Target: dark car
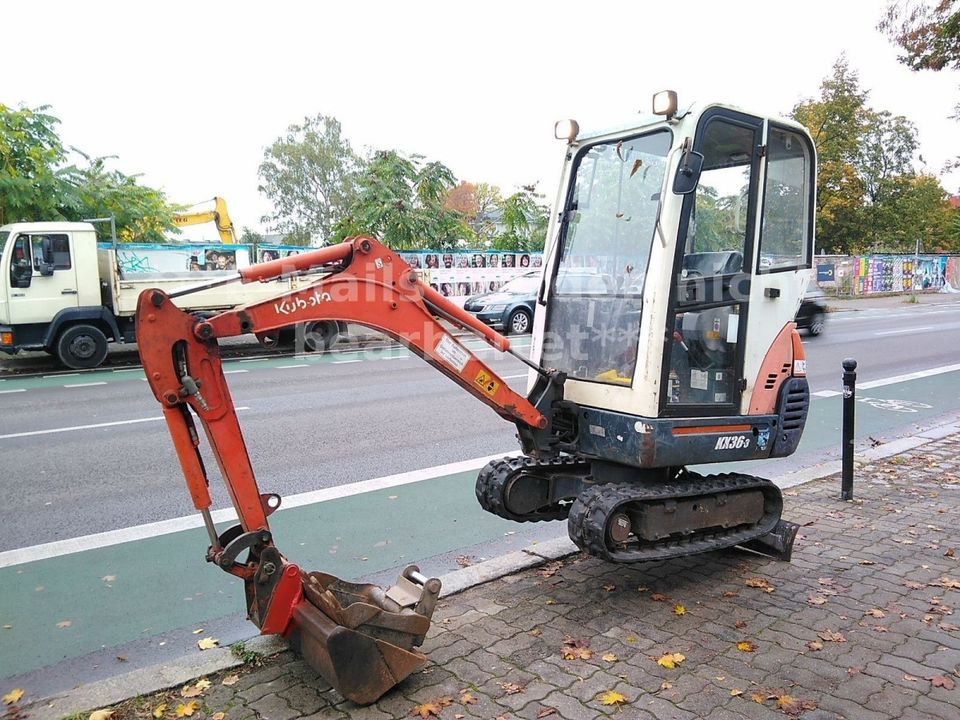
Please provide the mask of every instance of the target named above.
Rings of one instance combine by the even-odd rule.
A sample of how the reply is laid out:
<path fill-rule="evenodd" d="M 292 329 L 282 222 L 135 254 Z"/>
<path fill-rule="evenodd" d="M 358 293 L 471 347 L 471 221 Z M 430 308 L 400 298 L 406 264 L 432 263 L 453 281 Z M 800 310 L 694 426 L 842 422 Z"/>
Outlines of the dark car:
<path fill-rule="evenodd" d="M 469 297 L 464 304 L 464 309 L 474 314 L 478 319 L 495 329 L 505 333 L 518 334 L 529 333 L 532 329 L 536 298 L 540 283 L 540 272 L 538 271 L 516 277 L 505 283 L 497 291 Z"/>
<path fill-rule="evenodd" d="M 806 329 L 810 336 L 820 335 L 825 329 L 825 319 L 827 311 L 826 294 L 817 286 L 808 288 L 803 298 L 795 319 L 798 329 Z"/>

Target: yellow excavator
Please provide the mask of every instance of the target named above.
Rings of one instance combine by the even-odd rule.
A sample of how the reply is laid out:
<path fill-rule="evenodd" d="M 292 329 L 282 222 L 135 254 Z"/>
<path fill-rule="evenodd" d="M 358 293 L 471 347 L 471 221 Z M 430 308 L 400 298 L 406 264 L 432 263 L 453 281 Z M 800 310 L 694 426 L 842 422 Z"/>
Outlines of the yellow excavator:
<path fill-rule="evenodd" d="M 220 197 L 213 197 L 214 209 L 210 210 L 182 213 L 178 213 L 173 216 L 173 224 L 178 227 L 184 227 L 207 223 L 214 222 L 223 244 L 236 244 L 236 236 L 233 224 L 228 212 L 226 201 Z"/>

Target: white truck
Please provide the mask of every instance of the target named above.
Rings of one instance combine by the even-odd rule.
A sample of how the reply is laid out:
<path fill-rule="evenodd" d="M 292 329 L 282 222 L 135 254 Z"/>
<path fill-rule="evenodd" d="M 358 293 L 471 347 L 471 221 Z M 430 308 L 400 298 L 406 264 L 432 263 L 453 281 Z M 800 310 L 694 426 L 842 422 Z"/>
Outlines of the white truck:
<path fill-rule="evenodd" d="M 170 293 L 217 279 L 236 276 L 235 268 L 207 270 L 198 268 L 156 272 L 123 272 L 118 255 L 124 252 L 122 244 L 99 248 L 94 227 L 91 223 L 40 222 L 11 224 L 0 227 L 0 351 L 10 354 L 28 350 L 43 350 L 55 356 L 64 365 L 73 369 L 97 368 L 105 359 L 109 342 L 135 343 L 135 311 L 140 291 L 154 286 Z M 182 296 L 177 305 L 191 312 L 213 312 L 270 297 L 298 282 L 295 278 L 265 283 L 231 283 Z M 294 331 L 307 349 L 325 349 L 335 342 L 342 327 L 334 323 L 290 330 L 265 343 L 294 342 Z M 253 263 L 250 246 L 237 245 L 232 257 L 236 267 Z M 190 254 L 190 245 L 170 244 L 171 251 Z"/>

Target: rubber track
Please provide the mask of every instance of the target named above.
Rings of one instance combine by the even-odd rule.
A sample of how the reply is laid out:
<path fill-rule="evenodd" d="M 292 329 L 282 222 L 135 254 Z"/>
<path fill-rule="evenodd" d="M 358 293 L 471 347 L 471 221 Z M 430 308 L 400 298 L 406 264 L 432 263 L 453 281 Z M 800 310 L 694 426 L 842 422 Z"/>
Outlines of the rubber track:
<path fill-rule="evenodd" d="M 736 545 L 763 535 L 772 530 L 780 518 L 782 510 L 782 495 L 776 485 L 768 480 L 747 475 L 734 473 L 710 476 L 701 476 L 694 473 L 686 473 L 681 476 L 683 482 L 674 481 L 660 485 L 642 487 L 635 484 L 604 484 L 589 488 L 580 494 L 569 510 L 568 533 L 573 542 L 588 553 L 611 562 L 627 563 L 671 559 Z M 746 528 L 694 533 L 684 538 L 668 538 L 639 547 L 620 550 L 609 547 L 606 538 L 607 523 L 616 509 L 625 503 L 650 502 L 710 495 L 722 492 L 748 490 L 761 487 L 764 491 L 764 514 L 759 523 Z"/>
<path fill-rule="evenodd" d="M 542 473 L 547 476 L 552 472 L 569 473 L 573 468 L 582 467 L 585 475 L 590 471 L 590 463 L 571 457 L 566 457 L 549 460 L 542 460 L 522 456 L 504 458 L 490 461 L 479 473 L 476 484 L 476 496 L 483 509 L 502 518 L 517 522 L 539 522 L 565 519 L 569 511 L 570 504 L 555 504 L 541 508 L 534 512 L 520 515 L 508 510 L 505 503 L 505 493 L 510 480 L 522 472 L 529 475 L 536 475 Z"/>

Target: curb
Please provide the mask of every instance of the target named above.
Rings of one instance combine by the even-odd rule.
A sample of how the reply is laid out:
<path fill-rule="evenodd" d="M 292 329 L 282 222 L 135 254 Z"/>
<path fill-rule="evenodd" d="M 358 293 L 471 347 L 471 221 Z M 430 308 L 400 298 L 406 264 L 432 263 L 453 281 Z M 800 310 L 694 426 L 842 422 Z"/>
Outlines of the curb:
<path fill-rule="evenodd" d="M 187 655 L 166 663 L 138 669 L 118 676 L 74 688 L 66 692 L 37 700 L 23 707 L 32 720 L 57 720 L 64 717 L 114 705 L 131 698 L 184 684 L 198 677 L 243 665 L 243 661 L 233 655 L 230 648 L 217 648 L 210 651 Z M 448 598 L 474 587 L 578 552 L 577 546 L 565 536 L 534 544 L 520 550 L 445 574 L 440 577 L 443 587 L 441 598 Z M 905 452 L 960 432 L 960 414 L 951 421 L 858 453 L 856 459 L 858 463 L 880 460 Z M 841 471 L 841 460 L 822 463 L 781 476 L 776 483 L 782 490 L 827 477 Z M 244 641 L 246 648 L 264 655 L 273 655 L 289 649 L 287 643 L 278 636 L 256 636 Z"/>

